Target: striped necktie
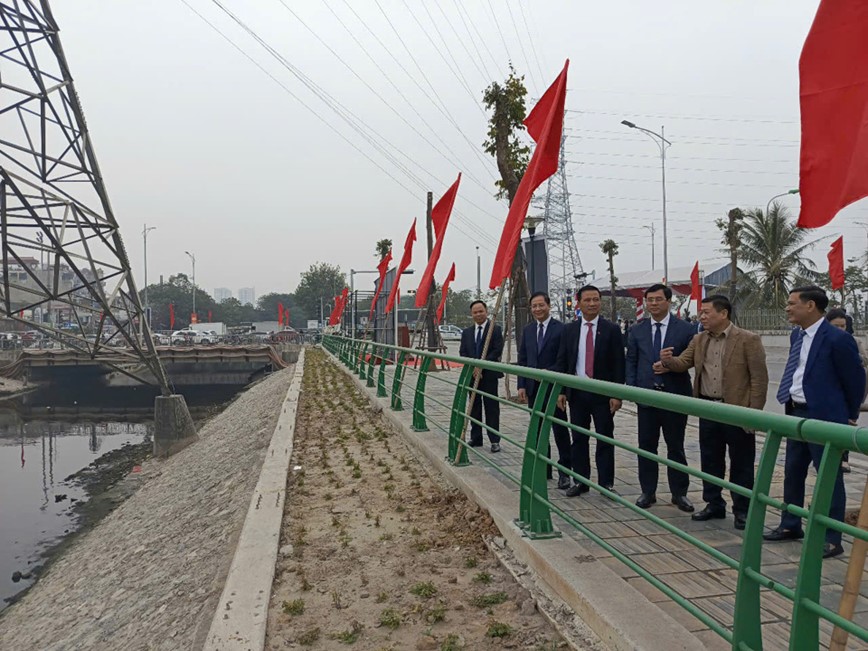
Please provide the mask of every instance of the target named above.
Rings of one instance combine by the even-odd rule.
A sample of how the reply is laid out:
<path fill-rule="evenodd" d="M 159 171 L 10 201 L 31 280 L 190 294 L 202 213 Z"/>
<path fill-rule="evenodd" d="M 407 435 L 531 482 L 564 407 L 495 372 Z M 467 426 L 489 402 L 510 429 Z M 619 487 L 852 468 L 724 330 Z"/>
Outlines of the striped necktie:
<path fill-rule="evenodd" d="M 779 403 L 784 404 L 790 400 L 790 392 L 792 385 L 795 372 L 798 367 L 805 334 L 805 330 L 800 328 L 797 337 L 796 341 L 792 344 L 776 397 Z"/>

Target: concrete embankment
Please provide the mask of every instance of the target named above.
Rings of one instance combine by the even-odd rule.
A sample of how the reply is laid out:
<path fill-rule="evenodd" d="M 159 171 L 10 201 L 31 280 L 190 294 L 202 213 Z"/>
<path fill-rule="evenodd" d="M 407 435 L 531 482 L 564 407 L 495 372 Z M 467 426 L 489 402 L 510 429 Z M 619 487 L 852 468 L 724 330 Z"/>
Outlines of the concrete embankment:
<path fill-rule="evenodd" d="M 202 428 L 199 441 L 166 461 L 151 461 L 143 467 L 144 482 L 139 491 L 69 549 L 26 596 L 0 616 L 0 649 L 87 650 L 200 649 L 208 632 L 250 500 L 295 368 L 290 368 L 270 376 L 245 392 Z"/>

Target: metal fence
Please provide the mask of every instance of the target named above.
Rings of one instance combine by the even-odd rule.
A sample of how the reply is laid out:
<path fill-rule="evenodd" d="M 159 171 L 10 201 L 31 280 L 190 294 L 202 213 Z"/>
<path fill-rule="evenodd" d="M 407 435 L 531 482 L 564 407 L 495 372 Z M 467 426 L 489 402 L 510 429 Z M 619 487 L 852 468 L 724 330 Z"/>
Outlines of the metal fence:
<path fill-rule="evenodd" d="M 322 345 L 370 387 L 376 387 L 377 396 L 389 398 L 392 410 L 404 410 L 402 387 L 412 385 L 412 426 L 415 431 L 428 431 L 429 425 L 448 436 L 449 459 L 457 466 L 469 465 L 471 459 L 488 464 L 520 487 L 516 521 L 532 539 L 557 536 L 552 521 L 553 512 L 731 644 L 732 649 L 746 651 L 763 649 L 762 591 L 771 591 L 791 602 L 790 650 L 819 649 L 821 619 L 868 644 L 868 630 L 821 604 L 822 560 L 825 533 L 828 527 L 868 543 L 868 532 L 828 517 L 832 494 L 844 450 L 868 453 L 868 429 L 798 418 L 529 368 L 439 354 L 335 336 L 325 336 Z M 577 433 L 597 439 L 751 499 L 739 558 L 733 557 L 619 495 L 557 463 L 548 456 L 551 424 L 558 423 Z M 557 397 L 563 388 L 573 388 L 766 433 L 752 491 L 745 488 L 554 417 Z M 732 621 L 720 622 L 592 530 L 591 524 L 564 510 L 549 499 L 546 471 L 549 465 L 667 531 L 737 574 Z M 469 417 L 468 399 L 473 391 L 473 370 L 479 368 L 527 377 L 540 383 L 534 405 L 520 405 L 495 395 L 475 392 L 496 400 L 511 411 L 530 416 L 523 442 L 500 426 L 501 443 L 518 447 L 524 456 L 520 476 L 506 470 L 463 440 L 466 421 L 486 425 Z M 780 445 L 790 438 L 820 444 L 824 449 L 809 508 L 784 503 L 769 494 Z M 768 508 L 788 512 L 805 519 L 807 524 L 794 588 L 763 572 L 762 553 L 764 527 Z M 451 405 L 426 387 L 430 379 L 450 385 Z M 433 403 L 449 411 L 448 421 L 427 418 L 426 406 Z M 461 369 L 457 374 L 431 372 L 434 361 Z M 391 367 L 391 386 L 387 386 L 387 367 Z M 414 383 L 405 377 L 408 372 L 416 374 Z"/>

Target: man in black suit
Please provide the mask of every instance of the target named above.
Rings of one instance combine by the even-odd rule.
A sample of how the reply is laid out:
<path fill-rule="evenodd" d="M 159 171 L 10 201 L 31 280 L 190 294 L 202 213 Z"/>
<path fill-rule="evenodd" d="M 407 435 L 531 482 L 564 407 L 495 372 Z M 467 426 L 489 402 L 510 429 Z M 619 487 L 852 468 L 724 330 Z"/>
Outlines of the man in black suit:
<path fill-rule="evenodd" d="M 547 293 L 538 291 L 531 296 L 530 307 L 534 320 L 524 328 L 519 346 L 518 365 L 536 369 L 555 370 L 562 332 L 564 327 L 563 323 L 551 317 L 550 298 Z M 570 450 L 571 444 L 568 429 L 562 425 L 553 422 L 552 428 L 559 456 L 557 464 L 572 469 L 570 461 Z M 538 385 L 536 381 L 519 376 L 517 381 L 519 401 L 525 404 L 533 404 L 537 394 Z M 570 477 L 559 470 L 558 488 L 567 490 L 570 486 Z M 567 415 L 561 408 L 555 408 L 554 417 L 566 421 Z M 552 466 L 547 466 L 547 477 L 552 479 Z M 548 456 L 551 457 L 551 446 L 549 445 Z"/>
<path fill-rule="evenodd" d="M 625 355 L 621 333 L 615 324 L 599 316 L 601 309 L 601 295 L 599 289 L 591 285 L 580 288 L 578 300 L 582 315 L 581 319 L 566 325 L 563 332 L 556 365 L 558 372 L 623 384 L 625 380 Z M 559 405 L 563 410 L 569 401 L 570 421 L 573 425 L 587 429 L 593 420 L 596 432 L 607 437 L 614 437 L 614 414 L 621 406 L 620 400 L 581 390 L 565 389 L 559 397 Z M 615 475 L 613 446 L 598 439 L 595 452 L 599 484 L 608 489 L 613 489 Z M 573 430 L 571 456 L 573 472 L 586 478 L 590 477 L 589 437 Z M 571 498 L 589 490 L 584 484 L 576 483 L 565 494 Z"/>
<path fill-rule="evenodd" d="M 501 360 L 504 343 L 502 331 L 499 325 L 489 323 L 486 304 L 479 299 L 471 303 L 470 309 L 474 325 L 465 329 L 462 333 L 459 356 L 480 359 L 489 328 L 494 327 L 485 360 L 496 362 Z M 491 445 L 491 452 L 500 452 L 500 436 L 496 433 L 499 429 L 500 405 L 497 400 L 477 393 L 471 407 L 470 418 L 483 422 L 483 408 L 485 416 L 484 420 Z M 482 371 L 475 369 L 473 377 L 480 376 L 478 387 L 479 391 L 495 396 L 498 394 L 498 379 L 503 377 L 503 373 L 487 370 Z M 473 447 L 481 447 L 483 443 L 481 425 L 471 421 L 471 433 L 469 445 Z"/>
<path fill-rule="evenodd" d="M 672 348 L 675 356 L 679 355 L 687 349 L 695 333 L 692 325 L 670 314 L 672 289 L 662 284 L 655 284 L 645 290 L 646 313 L 651 317 L 643 320 L 630 330 L 627 349 L 626 384 L 637 387 L 686 396 L 693 395 L 689 372 L 654 373 L 653 364 L 659 360 L 662 348 Z M 640 449 L 657 454 L 661 430 L 666 443 L 668 460 L 687 465 L 684 444 L 687 415 L 639 404 L 638 409 L 638 443 Z M 641 494 L 635 505 L 646 509 L 656 502 L 656 492 L 658 481 L 658 463 L 641 456 L 637 459 Z M 689 486 L 689 475 L 667 467 L 667 473 L 672 503 L 684 512 L 692 512 L 695 508 L 686 496 Z"/>

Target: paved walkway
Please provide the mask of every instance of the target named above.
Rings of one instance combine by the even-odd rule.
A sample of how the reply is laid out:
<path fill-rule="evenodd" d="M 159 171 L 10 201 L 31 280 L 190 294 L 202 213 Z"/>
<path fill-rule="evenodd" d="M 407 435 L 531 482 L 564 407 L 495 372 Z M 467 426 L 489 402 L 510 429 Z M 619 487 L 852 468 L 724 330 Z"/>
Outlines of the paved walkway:
<path fill-rule="evenodd" d="M 569 499 L 549 481 L 550 500 L 648 570 L 726 627 L 732 627 L 737 573 L 642 516 L 594 492 Z M 724 640 L 607 552 L 555 515 L 555 528 L 585 545 L 589 552 L 695 634 L 711 649 L 729 649 Z M 740 556 L 742 533 L 733 528 L 731 513 L 726 519 L 697 523 L 668 503 L 666 469 L 661 467 L 658 503 L 650 511 L 737 560 Z M 419 436 L 446 436 L 458 370 L 431 372 L 426 387 L 429 432 Z M 763 628 L 766 649 L 788 648 L 791 603 L 776 594 L 764 589 L 762 598 Z M 483 468 L 515 495 L 517 516 L 518 486 L 482 460 L 480 456 L 515 476 L 521 476 L 522 450 L 504 440 L 502 453 L 491 454 L 487 447 L 470 449 L 470 458 L 477 468 Z M 766 543 L 763 553 L 763 572 L 790 587 L 794 587 L 801 550 L 801 542 Z M 845 536 L 845 555 L 824 562 L 821 603 L 826 607 L 837 612 L 851 547 L 849 538 Z M 631 501 L 640 495 L 636 456 L 616 448 L 616 491 Z M 851 454 L 852 473 L 845 475 L 849 508 L 858 508 L 868 473 L 868 458 Z M 501 406 L 501 430 L 504 435 L 523 445 L 528 421 L 527 413 Z M 615 437 L 637 446 L 636 407 L 627 402 L 615 419 Z M 689 419 L 685 446 L 689 466 L 699 467 L 697 420 Z M 410 419 L 417 373 L 410 365 L 405 374 L 402 396 L 407 415 Z M 863 581 L 854 619 L 860 626 L 868 626 L 868 585 Z M 772 483 L 772 496 L 783 498 L 783 450 Z M 692 477 L 689 496 L 698 510 L 703 506 L 700 481 Z M 821 644 L 827 648 L 833 627 L 821 621 Z M 778 525 L 778 513 L 770 510 L 766 523 L 770 528 Z M 387 391 L 392 390 L 393 366 L 387 368 Z M 808 496 L 815 476 L 810 472 Z M 660 452 L 665 454 L 665 443 L 661 440 Z M 859 641 L 851 639 L 850 649 Z"/>

